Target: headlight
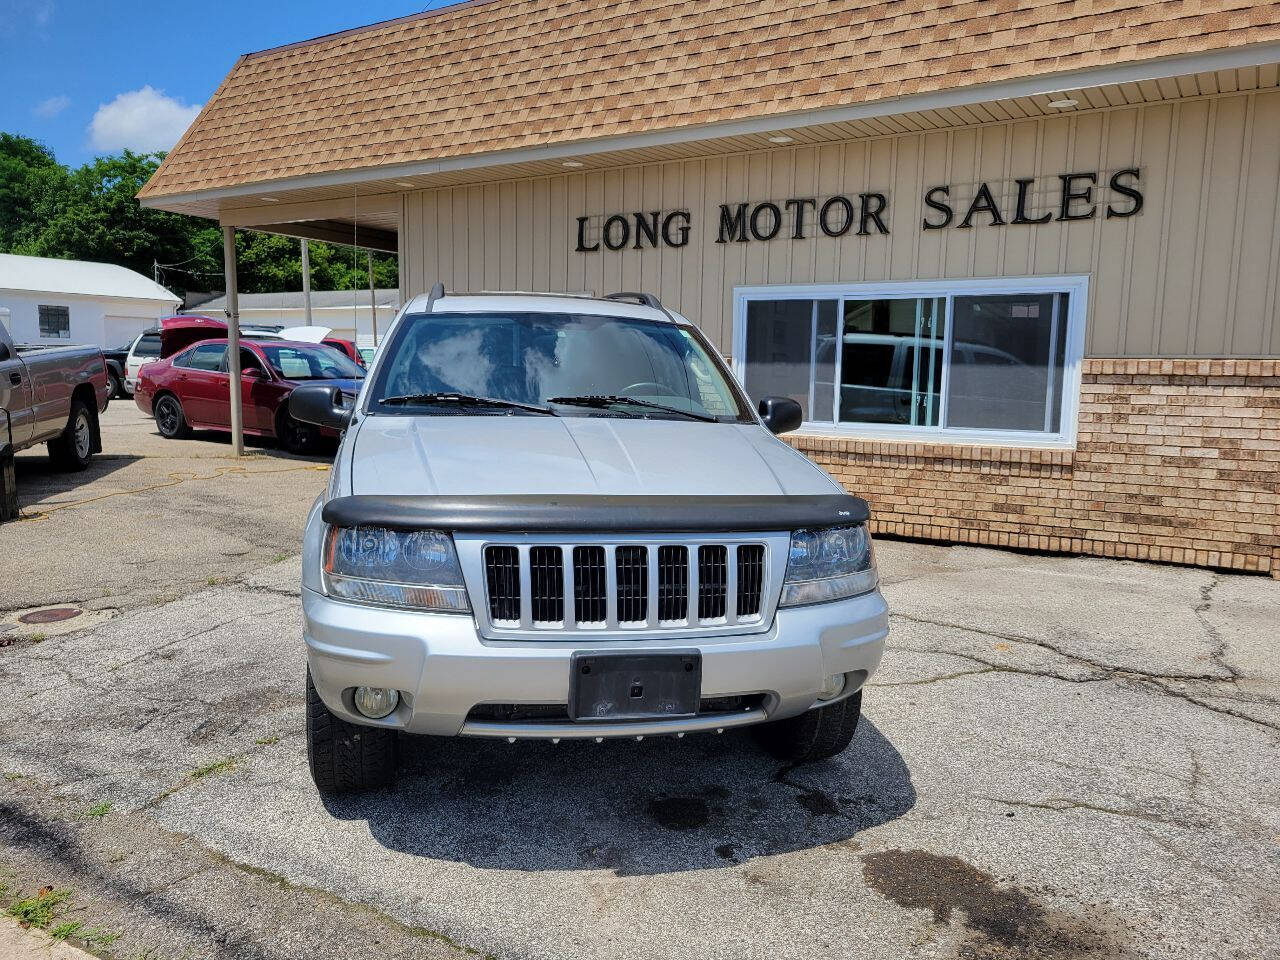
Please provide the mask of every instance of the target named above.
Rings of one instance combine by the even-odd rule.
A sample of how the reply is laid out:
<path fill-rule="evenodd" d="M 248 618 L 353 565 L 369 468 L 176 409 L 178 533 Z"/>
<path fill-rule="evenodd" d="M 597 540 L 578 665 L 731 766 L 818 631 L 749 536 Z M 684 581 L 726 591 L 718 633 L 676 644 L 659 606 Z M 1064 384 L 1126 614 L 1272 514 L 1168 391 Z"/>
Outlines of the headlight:
<path fill-rule="evenodd" d="M 871 539 L 865 525 L 813 530 L 799 530 L 792 533 L 785 580 L 780 602 L 780 606 L 793 606 L 825 602 L 854 596 L 874 589 L 878 580 Z"/>
<path fill-rule="evenodd" d="M 360 602 L 452 612 L 470 612 L 470 606 L 453 542 L 447 533 L 431 530 L 401 531 L 378 527 L 330 527 L 326 534 L 323 568 L 326 593 L 336 598 Z"/>

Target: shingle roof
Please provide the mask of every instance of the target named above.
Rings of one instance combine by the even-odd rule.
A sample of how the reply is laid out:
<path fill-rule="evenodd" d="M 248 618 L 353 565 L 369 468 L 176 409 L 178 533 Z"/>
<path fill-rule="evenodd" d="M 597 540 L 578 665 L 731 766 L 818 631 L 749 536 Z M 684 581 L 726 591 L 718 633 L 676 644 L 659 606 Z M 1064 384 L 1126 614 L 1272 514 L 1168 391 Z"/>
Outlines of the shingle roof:
<path fill-rule="evenodd" d="M 994 82 L 1280 40 L 1280 3 L 1268 0 L 895 0 L 473 0 L 454 7 L 246 56 L 236 66 L 139 196 L 154 197 L 310 175 L 548 145 L 820 109 Z"/>

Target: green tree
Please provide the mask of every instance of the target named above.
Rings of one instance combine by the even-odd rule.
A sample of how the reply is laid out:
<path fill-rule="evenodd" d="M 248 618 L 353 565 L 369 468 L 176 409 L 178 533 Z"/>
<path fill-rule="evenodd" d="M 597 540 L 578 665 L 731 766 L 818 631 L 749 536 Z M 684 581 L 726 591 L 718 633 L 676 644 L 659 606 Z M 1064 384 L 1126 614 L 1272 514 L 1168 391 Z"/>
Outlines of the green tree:
<path fill-rule="evenodd" d="M 59 164 L 48 147 L 28 137 L 0 132 L 0 252 L 11 252 L 17 244 L 29 240 L 38 233 L 40 224 L 34 213 L 37 206 L 47 206 L 52 199 L 65 191 L 68 175 L 66 168 Z"/>

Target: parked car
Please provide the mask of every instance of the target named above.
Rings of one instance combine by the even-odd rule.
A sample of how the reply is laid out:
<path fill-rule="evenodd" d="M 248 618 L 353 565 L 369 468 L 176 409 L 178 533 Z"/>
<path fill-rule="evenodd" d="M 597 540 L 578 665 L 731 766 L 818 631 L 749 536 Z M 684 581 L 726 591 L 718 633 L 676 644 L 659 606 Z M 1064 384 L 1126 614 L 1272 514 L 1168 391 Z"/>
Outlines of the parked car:
<path fill-rule="evenodd" d="M 285 341 L 245 340 L 241 345 L 243 428 L 245 433 L 273 438 L 292 453 L 312 452 L 320 436 L 334 437 L 338 433 L 295 420 L 289 414 L 287 401 L 292 390 L 301 382 L 319 381 L 354 398 L 364 371 L 344 355 L 325 345 Z M 160 435 L 173 440 L 189 436 L 192 429 L 229 430 L 231 410 L 227 339 L 219 338 L 183 345 L 184 349 L 142 368 L 135 393 L 135 402 L 145 414 L 154 416 Z M 188 331 L 165 332 L 181 341 Z M 161 352 L 170 353 L 167 338 Z"/>
<path fill-rule="evenodd" d="M 142 332 L 127 349 L 124 361 L 123 395 L 133 396 L 140 370 L 146 364 L 172 355 L 191 343 L 212 337 L 227 336 L 227 324 L 224 320 L 196 315 L 180 315 L 162 319 L 158 325 Z M 241 328 L 241 339 L 282 339 L 279 328 L 246 326 Z"/>
<path fill-rule="evenodd" d="M 93 346 L 21 347 L 14 343 L 8 330 L 0 323 L 0 428 L 4 433 L 0 443 L 14 452 L 45 442 L 55 465 L 67 470 L 81 470 L 87 466 L 93 454 L 102 451 L 98 415 L 106 406 L 108 399 L 106 364 L 100 350 Z"/>
<path fill-rule="evenodd" d="M 607 298 L 518 295 L 446 295 L 438 288 L 406 305 L 394 323 L 353 405 L 328 384 L 299 385 L 289 401 L 295 419 L 344 432 L 329 487 L 310 512 L 304 537 L 302 595 L 307 661 L 306 727 L 311 774 L 322 793 L 387 785 L 395 777 L 397 738 L 406 734 L 548 740 L 673 735 L 751 726 L 774 753 L 797 762 L 834 756 L 850 744 L 858 722 L 863 686 L 880 662 L 889 626 L 867 526 L 868 506 L 775 436 L 800 425 L 801 409 L 791 398 L 766 397 L 756 410 L 699 330 L 648 295 L 622 294 Z"/>
<path fill-rule="evenodd" d="M 125 386 L 128 354 L 137 338 L 135 339 L 115 348 L 109 348 L 102 351 L 107 367 L 108 384 L 110 393 L 110 400 L 129 395 Z"/>
<path fill-rule="evenodd" d="M 343 338 L 327 336 L 321 342 L 326 345 L 338 350 L 362 367 L 366 366 L 366 361 L 361 352 L 353 341 Z"/>

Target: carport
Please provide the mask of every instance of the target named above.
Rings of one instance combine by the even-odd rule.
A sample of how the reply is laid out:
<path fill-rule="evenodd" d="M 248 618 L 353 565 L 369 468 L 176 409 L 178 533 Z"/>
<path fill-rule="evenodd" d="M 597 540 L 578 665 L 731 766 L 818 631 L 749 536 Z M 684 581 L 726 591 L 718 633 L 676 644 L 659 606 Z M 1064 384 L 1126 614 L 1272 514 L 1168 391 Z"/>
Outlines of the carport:
<path fill-rule="evenodd" d="M 242 456 L 244 448 L 240 343 L 240 323 L 235 235 L 238 228 L 311 240 L 320 240 L 377 252 L 398 253 L 399 204 L 393 196 L 366 198 L 362 203 L 357 189 L 348 201 L 329 201 L 320 208 L 313 204 L 302 203 L 280 204 L 275 197 L 263 197 L 256 208 L 231 211 L 213 209 L 223 231 L 226 302 L 225 312 L 228 320 L 232 447 L 235 456 Z M 304 257 L 304 282 L 309 286 Z"/>

